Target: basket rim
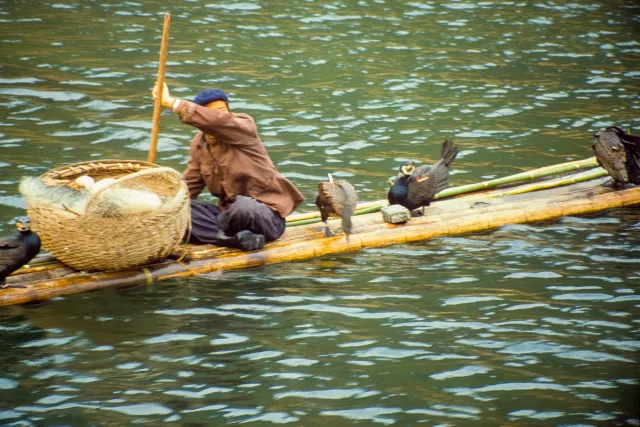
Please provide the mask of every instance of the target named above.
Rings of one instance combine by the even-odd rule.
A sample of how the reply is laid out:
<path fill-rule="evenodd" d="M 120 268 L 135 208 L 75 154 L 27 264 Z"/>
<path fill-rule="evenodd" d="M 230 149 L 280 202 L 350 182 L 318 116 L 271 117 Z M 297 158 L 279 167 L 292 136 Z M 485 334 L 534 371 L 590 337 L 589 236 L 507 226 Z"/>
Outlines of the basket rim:
<path fill-rule="evenodd" d="M 127 165 L 137 165 L 148 169 L 153 168 L 161 168 L 161 166 L 150 162 L 139 160 L 130 160 L 108 159 L 103 159 L 96 161 L 89 161 L 81 162 L 59 166 L 48 171 L 39 176 L 42 178 L 55 176 L 66 170 L 72 170 L 75 168 L 88 168 L 85 173 L 89 173 L 92 169 L 96 169 L 102 167 L 114 167 L 119 166 L 122 168 Z"/>
<path fill-rule="evenodd" d="M 133 180 L 146 175 L 163 174 L 168 173 L 175 176 L 179 180 L 181 180 L 181 174 L 172 168 L 166 167 L 158 167 L 156 168 L 151 168 L 132 173 L 121 178 L 105 186 L 91 196 L 86 206 L 86 211 L 89 212 L 90 211 L 89 207 L 93 205 L 99 198 L 98 196 L 102 194 L 107 190 L 114 186 L 118 186 L 127 181 Z"/>

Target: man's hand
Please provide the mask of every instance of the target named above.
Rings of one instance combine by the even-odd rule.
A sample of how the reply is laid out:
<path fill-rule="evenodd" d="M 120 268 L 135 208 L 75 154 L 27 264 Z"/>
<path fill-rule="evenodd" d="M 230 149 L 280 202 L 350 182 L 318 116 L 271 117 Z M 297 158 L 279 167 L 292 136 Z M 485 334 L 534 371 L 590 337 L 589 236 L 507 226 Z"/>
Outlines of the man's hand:
<path fill-rule="evenodd" d="M 164 84 L 163 82 L 162 99 L 161 101 L 163 106 L 167 108 L 171 108 L 175 98 L 171 97 L 170 94 L 169 90 L 165 82 Z M 159 86 L 157 81 L 152 91 L 152 95 L 155 100 L 158 96 Z"/>

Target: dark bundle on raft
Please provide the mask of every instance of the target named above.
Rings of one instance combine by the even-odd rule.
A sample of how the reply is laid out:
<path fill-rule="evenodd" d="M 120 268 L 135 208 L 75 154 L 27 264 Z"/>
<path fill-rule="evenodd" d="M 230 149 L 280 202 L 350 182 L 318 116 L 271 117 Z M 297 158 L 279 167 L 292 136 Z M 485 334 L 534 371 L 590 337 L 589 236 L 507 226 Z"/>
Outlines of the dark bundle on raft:
<path fill-rule="evenodd" d="M 592 147 L 596 156 L 599 165 L 607 171 L 614 181 L 617 186 L 623 186 L 629 183 L 636 184 L 640 184 L 640 137 L 629 134 L 620 128 L 615 126 L 611 126 L 602 131 L 595 133 L 592 142 Z"/>
<path fill-rule="evenodd" d="M 31 230 L 30 221 L 27 217 L 21 217 L 16 220 L 17 234 L 4 237 L 0 239 L 0 288 L 9 287 L 12 285 L 6 285 L 5 280 L 9 275 L 27 263 L 37 255 L 41 247 L 41 242 L 39 236 Z"/>
<path fill-rule="evenodd" d="M 390 205 L 397 204 L 401 205 L 410 210 L 414 210 L 422 207 L 422 214 L 424 214 L 424 208 L 430 205 L 437 194 L 449 186 L 449 167 L 457 155 L 457 147 L 449 140 L 445 140 L 442 145 L 441 159 L 433 165 L 423 165 L 418 167 L 412 162 L 402 166 L 388 193 L 388 200 Z"/>
<path fill-rule="evenodd" d="M 351 217 L 355 212 L 357 204 L 357 196 L 354 186 L 344 180 L 333 180 L 329 175 L 329 181 L 318 183 L 318 194 L 315 202 L 321 214 L 322 221 L 326 223 L 330 215 L 334 215 L 339 216 L 342 220 L 342 229 L 347 236 L 352 233 L 352 224 Z M 328 237 L 333 236 L 327 224 L 325 230 L 325 235 Z"/>

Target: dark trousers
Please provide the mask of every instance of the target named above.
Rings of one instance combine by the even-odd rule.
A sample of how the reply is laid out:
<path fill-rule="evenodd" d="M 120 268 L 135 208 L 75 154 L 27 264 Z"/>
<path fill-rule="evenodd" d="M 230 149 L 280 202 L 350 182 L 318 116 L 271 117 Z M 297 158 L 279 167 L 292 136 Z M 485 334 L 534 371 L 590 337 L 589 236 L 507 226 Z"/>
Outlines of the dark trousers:
<path fill-rule="evenodd" d="M 260 202 L 250 197 L 242 196 L 236 196 L 235 201 L 222 212 L 217 206 L 196 200 L 191 199 L 191 231 L 187 242 L 195 244 L 215 244 L 219 231 L 223 231 L 227 236 L 233 236 L 240 231 L 248 230 L 255 234 L 263 234 L 266 241 L 273 241 L 280 237 L 285 231 L 285 219 L 277 212 Z"/>

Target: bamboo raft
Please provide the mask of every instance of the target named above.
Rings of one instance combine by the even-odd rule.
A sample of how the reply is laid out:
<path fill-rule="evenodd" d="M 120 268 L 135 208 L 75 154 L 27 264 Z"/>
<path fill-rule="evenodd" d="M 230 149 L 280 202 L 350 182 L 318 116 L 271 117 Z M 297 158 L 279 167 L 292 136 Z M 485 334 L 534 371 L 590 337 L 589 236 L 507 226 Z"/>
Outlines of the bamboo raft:
<path fill-rule="evenodd" d="M 327 238 L 317 211 L 287 217 L 287 230 L 281 238 L 258 251 L 247 253 L 232 249 L 205 245 L 200 246 L 184 245 L 192 258 L 190 262 L 169 261 L 120 271 L 95 273 L 77 272 L 54 260 L 41 257 L 28 266 L 13 273 L 7 280 L 8 284 L 22 286 L 0 290 L 0 306 L 39 302 L 55 297 L 105 288 L 149 284 L 170 279 L 194 275 L 219 274 L 228 270 L 252 268 L 268 264 L 302 260 L 327 255 L 357 251 L 368 248 L 422 241 L 438 237 L 464 234 L 490 230 L 509 224 L 530 223 L 553 220 L 563 216 L 592 214 L 610 209 L 640 205 L 640 187 L 617 190 L 611 187 L 606 171 L 596 166 L 595 158 L 538 169 L 504 178 L 445 190 L 437 195 L 438 200 L 428 207 L 424 216 L 415 218 L 404 224 L 386 224 L 378 210 L 387 204 L 386 200 L 359 204 L 353 220 L 353 233 L 348 241 L 343 234 Z M 332 230 L 339 229 L 339 219 L 333 219 L 328 221 Z M 521 184 L 524 178 L 539 181 Z"/>

